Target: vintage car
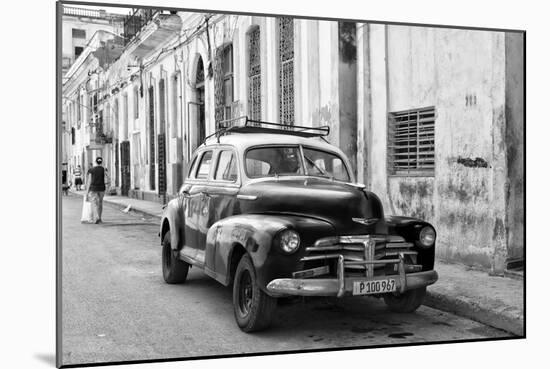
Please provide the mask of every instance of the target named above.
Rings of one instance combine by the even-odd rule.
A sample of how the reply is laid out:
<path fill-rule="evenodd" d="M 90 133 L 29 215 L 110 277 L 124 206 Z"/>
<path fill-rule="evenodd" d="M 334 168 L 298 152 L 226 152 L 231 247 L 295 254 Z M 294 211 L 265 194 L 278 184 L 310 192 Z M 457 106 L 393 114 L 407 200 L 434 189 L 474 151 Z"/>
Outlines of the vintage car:
<path fill-rule="evenodd" d="M 277 298 L 293 296 L 320 296 L 369 295 L 382 297 L 392 312 L 413 312 L 422 304 L 427 286 L 436 282 L 438 275 L 433 269 L 436 232 L 430 224 L 420 219 L 396 216 L 385 217 L 380 199 L 361 184 L 356 184 L 349 161 L 341 150 L 325 141 L 324 137 L 329 133 L 328 127 L 281 126 L 273 123 L 251 121 L 245 118 L 211 135 L 194 153 L 185 181 L 177 197 L 167 204 L 161 222 L 162 265 L 164 281 L 171 284 L 185 282 L 190 267 L 195 266 L 225 286 L 232 285 L 234 312 L 238 326 L 245 332 L 257 331 L 269 326 L 277 306 Z"/>

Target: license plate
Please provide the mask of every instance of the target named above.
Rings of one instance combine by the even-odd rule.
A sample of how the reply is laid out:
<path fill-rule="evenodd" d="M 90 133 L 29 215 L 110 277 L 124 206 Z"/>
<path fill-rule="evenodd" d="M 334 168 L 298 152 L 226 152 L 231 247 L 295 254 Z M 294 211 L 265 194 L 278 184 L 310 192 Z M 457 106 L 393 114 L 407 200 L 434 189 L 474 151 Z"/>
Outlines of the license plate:
<path fill-rule="evenodd" d="M 383 293 L 394 292 L 398 289 L 395 280 L 396 279 L 380 279 L 382 280 L 362 281 L 353 281 L 353 295 L 363 295 Z"/>

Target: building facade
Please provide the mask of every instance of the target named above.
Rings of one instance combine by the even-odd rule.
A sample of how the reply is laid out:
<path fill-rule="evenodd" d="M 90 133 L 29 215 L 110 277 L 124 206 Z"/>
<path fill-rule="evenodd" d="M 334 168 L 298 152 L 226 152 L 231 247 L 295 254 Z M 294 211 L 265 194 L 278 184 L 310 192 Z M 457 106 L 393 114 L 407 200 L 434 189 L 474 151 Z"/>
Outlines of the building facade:
<path fill-rule="evenodd" d="M 121 15 L 109 13 L 104 10 L 96 10 L 65 6 L 63 10 L 62 35 L 62 72 L 64 76 L 70 67 L 82 52 L 93 35 L 99 30 L 111 32 L 118 35 L 122 33 L 123 19 Z"/>
<path fill-rule="evenodd" d="M 65 108 L 75 132 L 71 147 L 73 164 L 81 162 L 86 166 L 95 155 L 102 155 L 113 177 L 113 192 L 131 197 L 164 202 L 175 196 L 183 181 L 191 153 L 223 120 L 244 115 L 253 119 L 311 126 L 330 125 L 329 141 L 341 148 L 351 159 L 358 179 L 382 198 L 387 214 L 419 216 L 433 223 L 438 231 L 438 256 L 443 259 L 463 262 L 499 273 L 523 260 L 523 34 L 498 32 L 235 15 L 138 10 L 125 20 L 122 39 L 104 34 L 103 43 L 89 44 L 86 62 L 75 63 L 64 86 Z M 79 97 L 93 108 L 78 117 L 71 106 Z M 106 44 L 122 46 L 108 58 L 101 56 Z"/>

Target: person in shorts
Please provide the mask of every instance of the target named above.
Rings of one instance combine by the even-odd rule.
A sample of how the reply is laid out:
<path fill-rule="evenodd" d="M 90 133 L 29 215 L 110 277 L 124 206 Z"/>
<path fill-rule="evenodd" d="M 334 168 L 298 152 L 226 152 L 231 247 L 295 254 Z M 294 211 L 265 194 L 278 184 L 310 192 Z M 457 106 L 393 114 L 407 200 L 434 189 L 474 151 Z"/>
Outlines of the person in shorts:
<path fill-rule="evenodd" d="M 77 191 L 80 191 L 82 186 L 82 172 L 81 167 L 79 164 L 74 170 L 74 181 L 76 188 Z"/>
<path fill-rule="evenodd" d="M 92 204 L 93 223 L 97 224 L 102 223 L 102 218 L 101 220 L 103 205 L 103 199 L 106 187 L 105 184 L 105 169 L 102 165 L 103 159 L 100 157 L 96 157 L 96 165 L 88 170 L 86 183 L 87 191 L 86 195 L 88 199 Z"/>

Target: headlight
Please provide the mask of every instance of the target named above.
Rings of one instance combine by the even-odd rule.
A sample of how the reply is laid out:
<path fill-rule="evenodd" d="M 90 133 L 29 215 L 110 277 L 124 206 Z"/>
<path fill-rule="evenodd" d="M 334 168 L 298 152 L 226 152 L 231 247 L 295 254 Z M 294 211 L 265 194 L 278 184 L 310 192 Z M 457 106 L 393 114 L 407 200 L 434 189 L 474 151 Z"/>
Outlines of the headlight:
<path fill-rule="evenodd" d="M 420 232 L 419 237 L 419 246 L 426 247 L 426 248 L 430 247 L 434 244 L 436 236 L 435 231 L 432 226 L 424 226 Z"/>
<path fill-rule="evenodd" d="M 295 252 L 298 248 L 300 244 L 300 238 L 297 232 L 293 230 L 285 230 L 280 233 L 279 238 L 280 246 L 283 251 L 289 254 Z"/>

